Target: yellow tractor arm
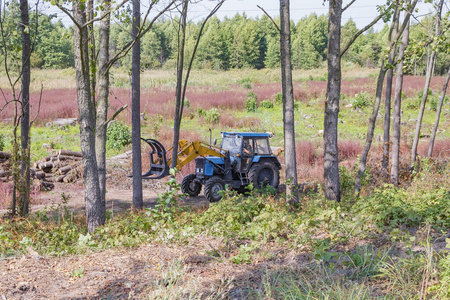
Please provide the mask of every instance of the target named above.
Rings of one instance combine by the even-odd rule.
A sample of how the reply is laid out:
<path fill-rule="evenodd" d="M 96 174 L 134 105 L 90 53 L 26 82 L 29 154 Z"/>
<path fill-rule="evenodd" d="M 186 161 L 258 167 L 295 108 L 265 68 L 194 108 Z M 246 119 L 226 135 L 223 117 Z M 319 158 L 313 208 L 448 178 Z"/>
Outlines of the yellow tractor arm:
<path fill-rule="evenodd" d="M 177 156 L 177 163 L 176 167 L 180 172 L 182 168 L 196 158 L 200 156 L 205 156 L 209 155 L 219 157 L 225 157 L 221 148 L 220 148 L 203 143 L 200 141 L 189 142 L 185 140 L 180 140 L 178 144 L 179 144 L 178 148 L 179 148 Z M 173 158 L 167 160 L 167 165 L 171 166 Z M 170 152 L 174 147 L 169 147 L 166 152 Z"/>

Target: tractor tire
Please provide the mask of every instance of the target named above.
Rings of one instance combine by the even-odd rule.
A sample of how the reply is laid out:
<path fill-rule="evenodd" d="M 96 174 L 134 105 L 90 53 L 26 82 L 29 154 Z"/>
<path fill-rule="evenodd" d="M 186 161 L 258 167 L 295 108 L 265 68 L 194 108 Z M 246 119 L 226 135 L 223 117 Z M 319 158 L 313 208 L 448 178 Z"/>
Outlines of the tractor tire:
<path fill-rule="evenodd" d="M 253 164 L 248 173 L 249 182 L 253 183 L 253 189 L 260 189 L 265 186 L 270 186 L 276 189 L 278 188 L 280 175 L 278 167 L 271 161 L 263 161 L 265 162 L 257 163 Z"/>
<path fill-rule="evenodd" d="M 196 175 L 194 174 L 189 174 L 183 178 L 181 185 L 181 191 L 186 194 L 187 194 L 192 197 L 194 197 L 198 196 L 201 190 L 202 186 L 199 182 L 195 182 Z"/>
<path fill-rule="evenodd" d="M 217 177 L 213 177 L 206 181 L 204 189 L 204 194 L 208 201 L 212 202 L 216 202 L 222 199 L 222 195 L 218 192 L 225 189 L 225 184 L 223 180 L 221 178 Z"/>

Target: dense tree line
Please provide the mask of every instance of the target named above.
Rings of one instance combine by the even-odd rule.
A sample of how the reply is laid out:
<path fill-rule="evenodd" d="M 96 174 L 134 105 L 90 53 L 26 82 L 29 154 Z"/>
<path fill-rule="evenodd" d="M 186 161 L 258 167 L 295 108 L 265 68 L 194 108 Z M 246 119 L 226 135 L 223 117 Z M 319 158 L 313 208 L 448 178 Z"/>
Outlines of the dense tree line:
<path fill-rule="evenodd" d="M 233 17 L 221 20 L 213 16 L 204 30 L 193 67 L 199 69 L 204 68 L 220 70 L 226 70 L 234 68 L 280 68 L 279 34 L 269 18 L 265 16 L 255 19 L 249 18 L 244 14 L 237 14 Z M 328 18 L 324 15 L 312 14 L 301 19 L 295 24 L 291 20 L 292 52 L 292 67 L 296 69 L 312 69 L 325 66 L 327 53 L 328 31 Z M 31 66 L 41 68 L 66 68 L 74 65 L 73 50 L 73 29 L 64 27 L 61 21 L 54 21 L 54 16 L 42 14 L 39 18 L 39 28 L 31 61 Z M 156 22 L 148 33 L 141 39 L 142 69 L 174 68 L 176 64 L 178 19 L 161 19 Z M 385 53 L 383 47 L 387 42 L 389 30 L 387 25 L 378 33 L 372 29 L 357 39 L 343 58 L 343 63 L 352 64 L 364 67 L 376 67 Z M 113 54 L 121 49 L 131 40 L 131 24 L 116 22 L 111 25 L 110 47 Z M 416 53 L 412 55 L 406 70 L 410 74 L 424 74 L 427 56 L 424 48 L 425 53 Z M 186 32 L 186 52 L 192 51 L 202 22 L 189 22 Z M 411 39 L 418 42 L 426 39 L 428 23 L 431 27 L 431 18 L 425 18 L 420 25 L 411 25 Z M 345 44 L 359 30 L 353 20 L 349 19 L 341 28 L 342 34 L 341 44 Z M 435 70 L 438 75 L 446 73 L 445 62 L 450 59 L 449 55 L 440 54 L 437 59 Z M 115 67 L 131 68 L 131 53 L 116 63 Z M 11 32 L 15 31 L 13 22 L 11 22 Z M 279 18 L 274 20 L 279 24 Z"/>

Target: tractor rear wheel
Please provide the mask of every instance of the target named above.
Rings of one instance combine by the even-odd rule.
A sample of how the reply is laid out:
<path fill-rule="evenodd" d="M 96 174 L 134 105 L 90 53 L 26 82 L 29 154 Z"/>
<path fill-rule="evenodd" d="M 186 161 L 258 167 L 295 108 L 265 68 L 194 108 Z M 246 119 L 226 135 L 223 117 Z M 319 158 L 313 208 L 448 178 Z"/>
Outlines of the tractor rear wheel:
<path fill-rule="evenodd" d="M 208 201 L 212 202 L 216 202 L 222 199 L 222 194 L 218 192 L 225 189 L 225 184 L 223 180 L 221 178 L 217 177 L 213 177 L 206 181 L 204 189 L 204 194 Z"/>
<path fill-rule="evenodd" d="M 187 194 L 192 197 L 194 197 L 198 196 L 201 190 L 202 186 L 199 182 L 195 181 L 196 175 L 194 174 L 189 174 L 183 178 L 181 185 L 181 190 L 182 192 Z"/>
<path fill-rule="evenodd" d="M 270 186 L 276 189 L 279 184 L 279 170 L 273 162 L 269 161 L 263 161 L 265 162 L 257 163 L 253 164 L 248 174 L 249 181 L 253 184 L 254 189 L 260 189 L 265 186 Z"/>

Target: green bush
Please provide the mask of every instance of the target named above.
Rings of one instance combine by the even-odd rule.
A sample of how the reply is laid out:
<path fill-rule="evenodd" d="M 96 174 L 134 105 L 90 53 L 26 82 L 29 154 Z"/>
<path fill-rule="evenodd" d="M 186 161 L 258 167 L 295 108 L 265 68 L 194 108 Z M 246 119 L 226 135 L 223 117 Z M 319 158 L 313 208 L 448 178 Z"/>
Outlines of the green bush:
<path fill-rule="evenodd" d="M 198 109 L 197 107 L 197 112 L 198 116 L 204 116 L 206 113 L 204 109 L 203 111 L 203 109 L 199 107 Z"/>
<path fill-rule="evenodd" d="M 110 123 L 107 130 L 107 147 L 111 149 L 120 149 L 125 146 L 131 143 L 132 139 L 131 131 L 129 127 L 125 124 L 123 122 L 115 121 L 111 123 Z"/>
<path fill-rule="evenodd" d="M 2 135 L 0 135 L 0 151 L 3 151 L 5 144 L 4 140 L 4 136 Z"/>
<path fill-rule="evenodd" d="M 220 114 L 216 108 L 213 108 L 209 110 L 204 112 L 204 117 L 207 122 L 213 124 L 217 124 L 219 121 Z"/>
<path fill-rule="evenodd" d="M 248 92 L 247 97 L 246 103 L 245 104 L 247 113 L 248 112 L 256 112 L 258 107 L 257 98 L 257 94 L 253 92 Z"/>
<path fill-rule="evenodd" d="M 252 82 L 250 78 L 248 77 L 246 77 L 238 81 L 238 83 L 242 84 L 243 87 L 247 89 L 251 89 L 252 87 Z"/>
<path fill-rule="evenodd" d="M 260 102 L 260 107 L 266 108 L 268 109 L 272 109 L 274 106 L 273 102 L 269 100 L 264 100 Z"/>
<path fill-rule="evenodd" d="M 282 94 L 280 91 L 279 93 L 275 94 L 274 100 L 276 104 L 281 104 L 283 103 L 283 99 Z"/>
<path fill-rule="evenodd" d="M 376 190 L 374 194 L 359 201 L 354 207 L 356 213 L 366 216 L 380 226 L 386 226 L 395 227 L 399 225 L 412 226 L 419 226 L 429 224 L 435 228 L 448 228 L 450 225 L 450 191 L 443 188 L 436 190 L 411 193 L 403 189 L 398 188 L 394 188 L 390 185 L 386 185 L 382 190 Z"/>
<path fill-rule="evenodd" d="M 357 95 L 355 99 L 353 99 L 352 104 L 354 108 L 362 108 L 366 107 L 370 105 L 370 96 L 368 93 L 364 92 L 362 92 Z"/>

